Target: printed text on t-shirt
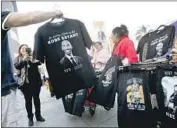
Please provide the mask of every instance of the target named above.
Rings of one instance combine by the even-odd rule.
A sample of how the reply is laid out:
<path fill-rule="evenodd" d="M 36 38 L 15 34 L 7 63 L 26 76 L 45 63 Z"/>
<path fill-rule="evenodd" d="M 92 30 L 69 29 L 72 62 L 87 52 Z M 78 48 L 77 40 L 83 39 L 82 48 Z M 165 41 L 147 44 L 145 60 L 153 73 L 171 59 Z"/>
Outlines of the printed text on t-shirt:
<path fill-rule="evenodd" d="M 52 44 L 57 42 L 60 41 L 67 40 L 78 36 L 79 35 L 76 31 L 75 33 L 75 30 L 71 30 L 73 31 L 62 33 L 63 34 L 58 34 L 51 36 L 49 36 L 48 41 L 47 40 L 48 44 Z"/>
<path fill-rule="evenodd" d="M 152 40 L 151 45 L 155 45 L 159 43 L 164 43 L 168 37 L 168 35 L 166 33 L 165 35 L 158 38 L 154 40 Z"/>

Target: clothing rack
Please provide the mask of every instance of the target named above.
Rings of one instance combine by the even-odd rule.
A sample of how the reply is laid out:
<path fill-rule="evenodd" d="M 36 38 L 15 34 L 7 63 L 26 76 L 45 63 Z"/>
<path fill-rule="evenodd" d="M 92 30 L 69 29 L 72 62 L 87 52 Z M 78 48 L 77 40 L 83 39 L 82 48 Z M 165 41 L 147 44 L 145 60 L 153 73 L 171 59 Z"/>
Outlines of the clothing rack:
<path fill-rule="evenodd" d="M 118 66 L 117 69 L 118 72 L 122 72 L 133 71 L 139 71 L 137 70 L 141 71 L 146 70 L 146 71 L 148 70 L 152 71 L 158 68 L 162 67 L 163 69 L 167 68 L 165 69 L 172 69 L 177 70 L 177 64 L 170 63 L 167 59 L 160 59 L 162 60 L 152 61 L 148 61 L 141 63 L 143 62 L 136 63 L 129 66 Z"/>

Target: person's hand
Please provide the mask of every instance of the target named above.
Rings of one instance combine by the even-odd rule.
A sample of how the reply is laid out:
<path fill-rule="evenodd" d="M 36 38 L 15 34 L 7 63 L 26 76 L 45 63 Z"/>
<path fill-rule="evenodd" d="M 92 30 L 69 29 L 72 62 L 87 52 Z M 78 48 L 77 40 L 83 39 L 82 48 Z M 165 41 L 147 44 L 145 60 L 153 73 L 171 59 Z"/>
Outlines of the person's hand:
<path fill-rule="evenodd" d="M 53 9 L 54 9 L 55 14 L 56 14 L 54 18 L 57 17 L 62 17 L 63 16 L 63 12 L 60 10 L 58 5 L 54 5 Z"/>
<path fill-rule="evenodd" d="M 28 61 L 32 61 L 32 56 L 30 56 L 27 54 L 26 54 L 23 59 L 23 60 Z"/>
<path fill-rule="evenodd" d="M 28 56 L 27 59 L 32 62 L 32 56 Z"/>

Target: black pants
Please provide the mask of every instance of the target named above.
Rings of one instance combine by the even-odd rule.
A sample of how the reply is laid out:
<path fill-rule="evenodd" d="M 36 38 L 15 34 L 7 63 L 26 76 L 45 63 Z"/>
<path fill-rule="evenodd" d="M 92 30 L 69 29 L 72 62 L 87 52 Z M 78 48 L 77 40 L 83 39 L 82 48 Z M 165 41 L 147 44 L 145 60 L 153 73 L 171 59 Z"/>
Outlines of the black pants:
<path fill-rule="evenodd" d="M 32 104 L 32 100 L 33 98 L 35 109 L 35 116 L 38 117 L 41 115 L 41 111 L 40 100 L 39 96 L 41 87 L 37 85 L 31 85 L 33 84 L 29 85 L 31 84 L 25 84 L 22 88 L 21 86 L 21 90 L 24 95 L 25 101 L 25 105 L 29 120 L 30 119 L 34 118 L 33 117 Z"/>

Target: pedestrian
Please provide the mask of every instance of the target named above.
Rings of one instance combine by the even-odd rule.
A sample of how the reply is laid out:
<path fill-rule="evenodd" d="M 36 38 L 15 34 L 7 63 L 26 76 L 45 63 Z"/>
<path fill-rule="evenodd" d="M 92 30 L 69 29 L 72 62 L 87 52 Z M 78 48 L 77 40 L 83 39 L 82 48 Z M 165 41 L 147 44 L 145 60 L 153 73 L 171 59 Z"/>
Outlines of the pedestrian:
<path fill-rule="evenodd" d="M 100 42 L 95 42 L 94 44 L 95 50 L 94 54 L 93 54 L 91 62 L 92 62 L 94 69 L 101 72 L 102 70 L 103 72 L 104 66 L 105 68 L 107 62 L 111 56 L 111 55 L 107 49 L 105 48 L 104 47 L 102 43 Z"/>
<path fill-rule="evenodd" d="M 121 57 L 122 59 L 122 64 L 125 65 L 129 65 L 129 64 L 138 62 L 138 56 L 137 56 L 133 41 L 128 37 L 129 32 L 126 26 L 124 25 L 119 26 L 121 27 L 117 27 L 113 29 L 112 33 L 112 37 L 111 37 L 114 44 L 113 55 L 117 55 Z"/>
<path fill-rule="evenodd" d="M 128 37 L 129 33 L 129 32 L 126 26 L 124 25 L 119 26 L 121 27 L 117 27 L 112 30 L 112 35 L 111 37 L 114 44 L 114 48 L 112 54 L 115 55 L 119 56 L 121 59 L 122 64 L 125 66 L 130 65 L 130 64 L 138 62 L 138 56 L 137 56 L 133 41 Z M 123 117 L 118 116 L 120 114 L 117 114 L 117 118 L 118 124 L 119 126 L 117 127 L 121 127 L 120 121 Z M 117 103 L 119 107 L 118 108 L 122 108 L 122 106 L 120 107 L 120 102 L 118 101 L 121 101 L 119 97 L 117 99 Z M 116 89 L 119 90 L 118 93 L 119 94 L 123 94 L 120 89 Z M 124 99 L 123 97 L 122 99 Z"/>
<path fill-rule="evenodd" d="M 14 65 L 17 71 L 17 75 L 18 77 L 17 79 L 19 86 L 20 89 L 24 95 L 25 100 L 25 104 L 26 110 L 28 114 L 29 123 L 29 126 L 33 126 L 34 122 L 33 121 L 32 100 L 33 98 L 35 109 L 35 114 L 37 121 L 39 121 L 44 122 L 45 120 L 41 115 L 41 105 L 39 96 L 42 84 L 42 82 L 41 77 L 38 68 L 38 66 L 42 64 L 38 61 L 35 61 L 32 56 L 31 52 L 28 53 L 27 51 L 28 47 L 26 44 L 22 44 L 19 48 L 19 54 L 15 59 Z"/>
<path fill-rule="evenodd" d="M 14 27 L 18 27 L 25 26 L 42 22 L 55 17 L 62 15 L 62 12 L 58 9 L 48 12 L 37 11 L 24 13 L 14 12 L 6 11 L 2 11 L 1 14 L 1 53 L 2 53 L 1 57 L 2 62 L 1 63 L 1 97 L 2 109 L 1 107 L 2 112 L 1 121 L 2 127 L 11 127 L 12 124 L 11 124 L 9 119 L 8 116 L 10 113 L 13 114 L 19 113 L 19 112 L 16 108 L 17 104 L 14 99 L 16 97 L 17 83 L 13 75 L 13 66 L 10 53 L 9 44 L 10 43 L 12 43 L 8 41 L 8 35 L 7 33 L 10 28 Z M 14 121 L 12 121 L 17 123 L 12 125 L 15 127 L 18 127 L 17 119 L 18 120 L 20 119 L 17 117 L 12 119 L 14 119 Z"/>

